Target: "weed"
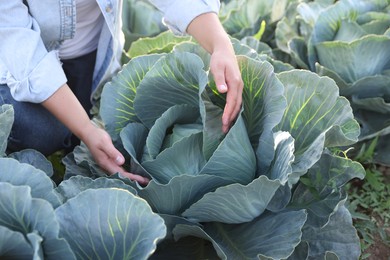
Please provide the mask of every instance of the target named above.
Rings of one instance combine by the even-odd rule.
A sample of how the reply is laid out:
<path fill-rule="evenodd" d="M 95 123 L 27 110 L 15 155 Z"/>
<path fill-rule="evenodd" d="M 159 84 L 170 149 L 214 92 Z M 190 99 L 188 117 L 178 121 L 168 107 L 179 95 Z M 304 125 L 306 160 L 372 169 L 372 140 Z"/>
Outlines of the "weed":
<path fill-rule="evenodd" d="M 366 176 L 364 180 L 354 180 L 346 186 L 349 194 L 348 207 L 352 215 L 354 221 L 354 225 L 361 239 L 362 254 L 361 259 L 367 259 L 371 257 L 370 248 L 379 244 L 390 251 L 390 212 L 389 214 L 390 202 L 389 198 L 390 192 L 390 182 L 385 176 L 383 168 L 379 168 L 377 164 L 373 163 L 373 158 L 378 138 L 374 138 L 369 144 L 363 144 L 358 153 L 354 156 L 353 160 L 360 162 L 366 169 Z"/>

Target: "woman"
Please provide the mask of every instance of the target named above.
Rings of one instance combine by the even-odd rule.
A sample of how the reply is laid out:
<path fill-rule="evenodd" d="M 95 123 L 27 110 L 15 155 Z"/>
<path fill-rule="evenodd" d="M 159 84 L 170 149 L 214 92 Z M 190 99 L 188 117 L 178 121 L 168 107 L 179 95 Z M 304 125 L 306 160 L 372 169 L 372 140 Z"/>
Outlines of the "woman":
<path fill-rule="evenodd" d="M 73 148 L 75 136 L 86 144 L 98 164 L 109 174 L 119 172 L 124 176 L 144 184 L 148 182 L 147 178 L 127 172 L 123 169 L 124 157 L 113 145 L 109 135 L 91 122 L 88 112 L 92 105 L 94 93 L 120 69 L 120 59 L 123 47 L 123 35 L 121 29 L 121 16 L 122 0 L 14 0 L 0 2 L 0 88 L 0 105 L 6 103 L 14 105 L 15 121 L 8 141 L 8 149 L 14 151 L 29 148 L 33 148 L 47 155 L 64 148 Z M 173 32 L 192 35 L 211 55 L 210 69 L 218 88 L 221 93 L 227 92 L 227 100 L 222 119 L 223 131 L 227 132 L 231 123 L 239 112 L 241 104 L 243 83 L 231 43 L 217 16 L 220 5 L 218 0 L 155 0 L 149 1 L 164 13 L 164 22 Z"/>

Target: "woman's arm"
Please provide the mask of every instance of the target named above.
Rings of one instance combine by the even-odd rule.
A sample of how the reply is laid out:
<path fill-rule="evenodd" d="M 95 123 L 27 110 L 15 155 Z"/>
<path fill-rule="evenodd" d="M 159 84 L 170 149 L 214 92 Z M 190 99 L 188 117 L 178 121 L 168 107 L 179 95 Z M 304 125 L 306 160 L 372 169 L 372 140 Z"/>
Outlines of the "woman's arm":
<path fill-rule="evenodd" d="M 235 54 L 230 40 L 227 34 L 221 24 L 216 13 L 206 13 L 200 15 L 191 21 L 186 31 L 195 38 L 211 55 L 210 66 L 210 70 L 213 75 L 218 90 L 222 93 L 227 93 L 226 103 L 223 115 L 222 117 L 223 131 L 227 132 L 232 122 L 236 117 L 241 108 L 242 100 L 243 83 Z"/>
<path fill-rule="evenodd" d="M 210 69 L 218 89 L 222 93 L 227 93 L 226 104 L 222 120 L 222 131 L 227 132 L 231 124 L 235 119 L 241 107 L 242 99 L 243 82 L 234 51 L 232 45 L 228 36 L 221 24 L 217 15 L 220 7 L 220 0 L 205 0 L 201 1 L 185 0 L 151 0 L 149 1 L 164 13 L 164 22 L 172 31 L 179 34 L 183 34 L 187 33 L 193 36 L 199 43 L 203 47 L 211 54 Z"/>
<path fill-rule="evenodd" d="M 90 120 L 87 114 L 69 87 L 66 84 L 61 87 L 51 96 L 42 103 L 42 105 L 61 121 L 73 133 L 85 143 L 96 161 L 100 166 L 110 174 L 113 174 L 119 172 L 125 177 L 135 180 L 142 184 L 146 184 L 149 180 L 139 175 L 128 173 L 121 167 L 125 160 L 123 156 L 114 146 L 108 133 L 94 125 Z"/>
<path fill-rule="evenodd" d="M 124 157 L 113 145 L 109 135 L 103 130 L 93 125 L 85 111 L 66 83 L 66 77 L 55 51 L 47 52 L 41 37 L 40 29 L 36 21 L 29 15 L 27 7 L 22 0 L 2 1 L 0 7 L 0 47 L 0 59 L 8 71 L 7 83 L 15 100 L 36 103 L 40 103 L 62 122 L 72 132 L 86 144 L 98 164 L 110 174 L 119 172 L 124 176 L 144 184 L 149 180 L 138 175 L 128 173 L 121 166 L 124 162 Z"/>
<path fill-rule="evenodd" d="M 7 71 L 6 83 L 10 89 L 11 93 L 15 100 L 35 103 L 39 103 L 51 96 L 59 87 L 66 83 L 66 77 L 63 71 L 61 64 L 55 51 L 48 52 L 41 37 L 41 31 L 37 22 L 29 13 L 27 7 L 22 0 L 15 0 L 13 1 L 1 1 L 0 6 L 0 59 Z M 5 71 L 0 71 L 1 74 Z"/>

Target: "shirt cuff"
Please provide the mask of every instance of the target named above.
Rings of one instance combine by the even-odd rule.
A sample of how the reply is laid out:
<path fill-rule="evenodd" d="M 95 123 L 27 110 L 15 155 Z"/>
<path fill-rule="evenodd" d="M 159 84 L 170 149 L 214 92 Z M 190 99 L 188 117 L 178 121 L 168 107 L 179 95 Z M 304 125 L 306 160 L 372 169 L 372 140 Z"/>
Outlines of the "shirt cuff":
<path fill-rule="evenodd" d="M 57 51 L 52 51 L 48 53 L 44 57 L 26 78 L 17 81 L 9 72 L 7 76 L 6 83 L 9 86 L 11 94 L 16 101 L 22 101 L 34 103 L 40 103 L 44 101 L 52 95 L 63 85 L 67 82 L 67 79 L 58 56 Z"/>
<path fill-rule="evenodd" d="M 209 1 L 203 0 L 194 1 L 192 0 L 178 0 L 173 4 L 164 12 L 164 16 L 163 20 L 164 24 L 168 26 L 170 30 L 177 34 L 182 35 L 186 34 L 187 28 L 193 19 L 202 14 L 212 12 L 218 14 L 220 7 L 220 1 L 208 0 Z M 191 8 L 188 7 L 191 6 Z"/>

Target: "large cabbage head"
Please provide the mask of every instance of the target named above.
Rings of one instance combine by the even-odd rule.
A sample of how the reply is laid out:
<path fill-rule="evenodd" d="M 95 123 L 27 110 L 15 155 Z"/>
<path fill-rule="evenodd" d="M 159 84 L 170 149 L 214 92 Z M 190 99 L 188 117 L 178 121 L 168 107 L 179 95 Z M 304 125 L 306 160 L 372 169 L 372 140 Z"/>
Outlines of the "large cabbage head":
<path fill-rule="evenodd" d="M 314 256 L 326 255 L 333 251 L 342 258 L 353 250 L 359 255 L 359 243 L 348 212 L 343 205 L 347 197 L 341 187 L 351 178 L 362 177 L 364 170 L 359 164 L 332 154 L 327 148 L 349 145 L 357 141 L 359 127 L 353 116 L 348 101 L 338 95 L 338 90 L 333 80 L 308 71 L 294 70 L 276 74 L 272 65 L 243 46 L 241 51 L 251 56 L 237 56 L 244 83 L 242 110 L 226 135 L 221 130 L 221 119 L 226 97 L 217 92 L 214 82 L 208 74 L 208 56 L 193 44 L 183 44 L 170 53 L 139 56 L 131 60 L 103 89 L 100 113 L 105 127 L 128 160 L 126 165 L 129 171 L 149 177 L 151 181 L 145 188 L 131 182 L 127 183 L 137 189 L 137 193 L 151 205 L 152 209 L 163 217 L 169 233 L 154 256 L 169 257 L 173 255 L 211 257 L 208 253 L 226 259 L 256 258 L 260 256 L 277 259 L 301 255 Z M 76 149 L 72 158 L 79 166 L 88 164 L 88 168 L 98 174 L 89 158 L 82 155 L 82 149 Z M 205 240 L 212 245 L 212 250 L 204 249 Z M 334 231 L 341 229 L 345 235 L 341 236 Z M 69 167 L 68 174 L 75 168 Z"/>

